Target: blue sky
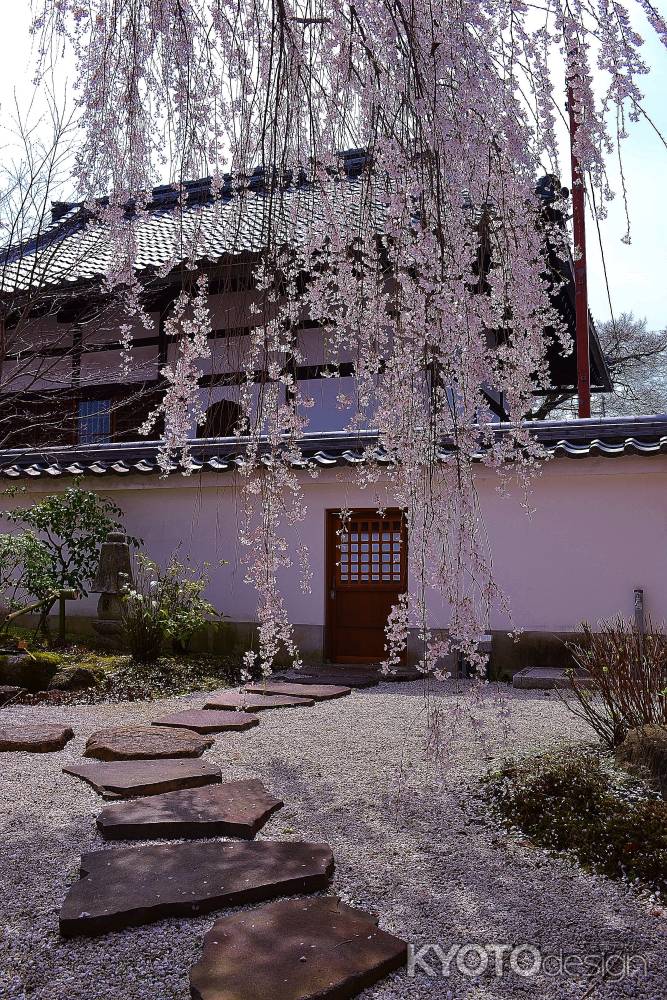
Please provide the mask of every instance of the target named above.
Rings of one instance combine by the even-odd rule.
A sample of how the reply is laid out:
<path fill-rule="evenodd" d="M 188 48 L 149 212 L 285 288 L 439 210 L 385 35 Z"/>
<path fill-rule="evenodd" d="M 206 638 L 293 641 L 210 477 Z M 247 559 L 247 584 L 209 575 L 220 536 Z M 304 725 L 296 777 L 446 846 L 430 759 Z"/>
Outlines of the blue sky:
<path fill-rule="evenodd" d="M 624 169 L 628 185 L 632 230 L 632 243 L 629 247 L 620 241 L 625 231 L 624 212 L 620 196 L 610 205 L 608 218 L 602 225 L 602 239 L 614 313 L 629 311 L 646 318 L 652 328 L 667 328 L 667 150 L 645 121 L 632 125 L 630 137 L 624 145 Z M 31 95 L 30 51 L 31 44 L 28 34 L 30 15 L 30 0 L 12 0 L 11 17 L 5 16 L 0 34 L 0 117 L 12 106 L 14 89 L 25 106 Z M 642 80 L 646 110 L 662 133 L 667 137 L 667 51 L 647 25 L 641 14 L 633 18 L 645 40 L 644 57 L 652 72 Z M 591 310 L 598 320 L 608 319 L 610 312 L 597 233 L 593 221 L 588 220 L 589 293 Z M 564 141 L 562 181 L 569 186 L 569 162 Z M 613 189 L 619 190 L 617 166 L 613 163 L 609 166 Z M 656 6 L 666 12 L 665 0 L 657 0 Z"/>

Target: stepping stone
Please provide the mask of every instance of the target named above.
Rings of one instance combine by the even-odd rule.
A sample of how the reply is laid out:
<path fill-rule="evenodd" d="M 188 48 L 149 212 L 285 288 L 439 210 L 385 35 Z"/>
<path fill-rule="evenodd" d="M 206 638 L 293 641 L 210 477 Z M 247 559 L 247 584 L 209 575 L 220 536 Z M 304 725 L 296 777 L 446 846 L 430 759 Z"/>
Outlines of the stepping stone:
<path fill-rule="evenodd" d="M 259 724 L 259 717 L 242 711 L 225 711 L 197 709 L 192 709 L 174 713 L 152 721 L 155 726 L 187 728 L 198 733 L 211 733 L 227 731 L 243 731 Z"/>
<path fill-rule="evenodd" d="M 257 695 L 246 691 L 242 692 L 233 691 L 223 692 L 211 695 L 204 706 L 205 710 L 222 709 L 243 710 L 247 709 L 257 712 L 276 708 L 313 706 L 315 701 L 311 698 L 297 697 L 282 695 Z"/>
<path fill-rule="evenodd" d="M 409 682 L 417 680 L 423 680 L 430 675 L 413 668 L 398 668 L 385 675 L 381 675 L 381 680 L 388 682 Z"/>
<path fill-rule="evenodd" d="M 92 734 L 86 744 L 84 755 L 106 761 L 172 759 L 184 757 L 198 757 L 215 742 L 213 738 L 196 734 L 186 728 L 165 730 L 151 726 L 136 726 L 101 730 Z"/>
<path fill-rule="evenodd" d="M 339 698 L 351 694 L 351 687 L 330 685 L 314 685 L 276 681 L 268 681 L 264 683 L 253 683 L 245 685 L 244 690 L 259 695 L 273 694 L 300 697 L 307 697 L 317 701 Z"/>
<path fill-rule="evenodd" d="M 0 707 L 19 698 L 21 696 L 26 693 L 26 689 L 15 685 L 0 685 Z"/>
<path fill-rule="evenodd" d="M 70 888 L 60 913 L 60 930 L 62 935 L 94 934 L 152 922 L 170 916 L 194 916 L 227 906 L 259 902 L 279 896 L 316 891 L 326 887 L 333 872 L 333 854 L 326 844 L 269 841 L 247 842 L 197 842 L 110 849 L 86 854 L 81 858 L 81 879 Z"/>
<path fill-rule="evenodd" d="M 105 839 L 198 838 L 221 836 L 229 836 L 252 839 L 273 813 L 282 807 L 283 802 L 269 794 L 261 781 L 252 779 L 175 791 L 104 808 L 97 819 L 97 825 Z"/>
<path fill-rule="evenodd" d="M 298 671 L 277 675 L 277 680 L 284 680 L 291 683 L 297 682 L 306 685 L 343 685 L 355 689 L 363 689 L 377 686 L 379 679 L 375 674 L 349 673 L 342 672 L 328 673 L 306 674 Z"/>
<path fill-rule="evenodd" d="M 180 789 L 197 787 L 222 782 L 221 768 L 206 762 L 178 759 L 148 761 L 94 762 L 69 765 L 63 768 L 64 773 L 83 779 L 107 800 L 158 794 Z"/>
<path fill-rule="evenodd" d="M 192 1000 L 332 1000 L 350 998 L 406 964 L 408 944 L 377 927 L 377 918 L 343 904 L 335 897 L 281 900 L 250 911 L 242 911 L 217 920 L 204 939 L 202 957 L 191 969 L 190 980 Z"/>
<path fill-rule="evenodd" d="M 14 724 L 0 724 L 0 752 L 19 751 L 25 751 L 35 753 L 59 751 L 63 749 L 67 742 L 73 738 L 74 734 L 71 728 L 59 724 L 31 723 L 18 723 Z"/>
<path fill-rule="evenodd" d="M 521 689 L 545 690 L 552 689 L 567 689 L 571 688 L 570 671 L 565 668 L 537 668 L 526 667 L 513 674 L 512 686 Z M 577 668 L 573 672 L 578 687 L 587 689 L 595 687 L 595 683 L 588 671 Z"/>

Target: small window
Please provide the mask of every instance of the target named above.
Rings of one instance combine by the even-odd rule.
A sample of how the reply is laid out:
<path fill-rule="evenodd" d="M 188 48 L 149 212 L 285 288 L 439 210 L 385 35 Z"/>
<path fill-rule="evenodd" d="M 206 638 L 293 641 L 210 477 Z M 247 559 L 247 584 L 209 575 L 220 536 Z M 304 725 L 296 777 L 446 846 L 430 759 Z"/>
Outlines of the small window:
<path fill-rule="evenodd" d="M 78 444 L 109 443 L 111 438 L 111 400 L 83 400 L 78 403 Z"/>

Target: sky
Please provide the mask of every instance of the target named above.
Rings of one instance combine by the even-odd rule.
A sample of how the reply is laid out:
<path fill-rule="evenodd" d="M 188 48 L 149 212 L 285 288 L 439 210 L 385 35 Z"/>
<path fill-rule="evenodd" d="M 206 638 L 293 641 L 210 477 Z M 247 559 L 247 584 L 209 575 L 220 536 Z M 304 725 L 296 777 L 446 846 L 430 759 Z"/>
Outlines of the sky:
<path fill-rule="evenodd" d="M 621 242 L 626 230 L 625 213 L 620 195 L 619 173 L 615 159 L 608 165 L 612 189 L 618 193 L 616 199 L 610 204 L 608 218 L 601 224 L 603 248 L 614 314 L 632 312 L 639 317 L 646 317 L 651 329 L 667 328 L 667 200 L 665 196 L 667 176 L 667 150 L 645 120 L 631 126 L 623 150 L 623 168 L 629 192 L 629 205 L 632 241 L 630 247 Z M 632 19 L 645 41 L 642 56 L 652 71 L 640 80 L 640 86 L 645 96 L 643 107 L 662 134 L 667 138 L 667 50 L 641 15 Z M 597 231 L 593 219 L 588 220 L 587 235 L 589 302 L 592 313 L 597 320 L 609 319 L 610 311 Z M 657 0 L 654 6 L 667 15 L 667 0 Z"/>
<path fill-rule="evenodd" d="M 647 320 L 650 329 L 664 329 L 667 324 L 667 151 L 646 121 L 631 125 L 630 136 L 624 146 L 623 167 L 629 192 L 632 243 L 629 247 L 621 241 L 626 229 L 622 200 L 619 196 L 610 206 L 608 219 L 602 224 L 602 240 L 613 313 L 630 312 Z M 3 0 L 3 22 L 0 37 L 0 119 L 13 105 L 15 92 L 23 108 L 32 98 L 31 75 L 30 0 Z M 646 41 L 643 54 L 652 72 L 640 81 L 645 97 L 644 108 L 663 135 L 667 136 L 667 51 L 644 20 L 643 15 L 638 14 L 632 18 Z M 590 308 L 597 321 L 609 319 L 610 311 L 598 236 L 593 220 L 588 221 L 588 275 Z M 567 151 L 564 147 L 562 183 L 570 185 Z M 619 190 L 617 165 L 614 161 L 609 167 L 613 189 Z M 667 0 L 653 0 L 658 9 L 667 15 Z M 64 74 L 59 83 L 66 88 L 67 82 Z"/>

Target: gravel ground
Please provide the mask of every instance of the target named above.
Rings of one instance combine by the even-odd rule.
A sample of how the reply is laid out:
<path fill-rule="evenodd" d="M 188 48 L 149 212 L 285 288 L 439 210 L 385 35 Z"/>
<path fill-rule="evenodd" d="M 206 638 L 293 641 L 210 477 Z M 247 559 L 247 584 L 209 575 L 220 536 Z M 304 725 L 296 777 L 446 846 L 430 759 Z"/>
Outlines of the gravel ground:
<path fill-rule="evenodd" d="M 511 969 L 506 953 L 498 977 L 493 951 L 485 973 L 474 976 L 461 974 L 454 957 L 446 977 L 433 950 L 424 958 L 434 975 L 417 965 L 413 978 L 401 971 L 363 994 L 365 1000 L 493 1000 L 497 998 L 664 998 L 667 994 L 667 919 L 620 884 L 582 872 L 567 861 L 556 860 L 484 822 L 472 796 L 481 774 L 506 756 L 540 751 L 587 738 L 587 733 L 554 696 L 504 689 L 503 704 L 490 700 L 471 709 L 453 682 L 381 684 L 377 687 L 310 708 L 263 712 L 260 725 L 247 733 L 220 735 L 206 758 L 221 764 L 224 780 L 257 776 L 286 803 L 262 831 L 265 838 L 328 841 L 337 860 L 333 889 L 349 902 L 380 914 L 382 927 L 402 936 L 416 947 L 436 943 L 446 955 L 453 945 L 531 945 L 550 957 L 548 974 L 521 975 Z M 200 954 L 201 940 L 216 916 L 167 921 L 91 939 L 60 940 L 57 921 L 59 906 L 77 872 L 80 853 L 105 847 L 93 823 L 102 801 L 84 782 L 61 774 L 62 764 L 79 759 L 86 738 L 95 728 L 142 723 L 171 710 L 203 704 L 201 694 L 154 702 L 111 705 L 7 708 L 1 711 L 5 721 L 38 720 L 69 723 L 77 734 L 61 754 L 2 754 L 2 849 L 0 856 L 3 922 L 0 998 L 15 1000 L 188 1000 L 188 969 Z M 557 955 L 601 955 L 644 955 L 648 972 L 626 977 L 619 959 L 609 962 L 610 974 L 603 983 L 582 974 L 571 957 L 569 971 L 558 972 Z M 454 737 L 450 735 L 452 720 L 458 720 Z"/>

